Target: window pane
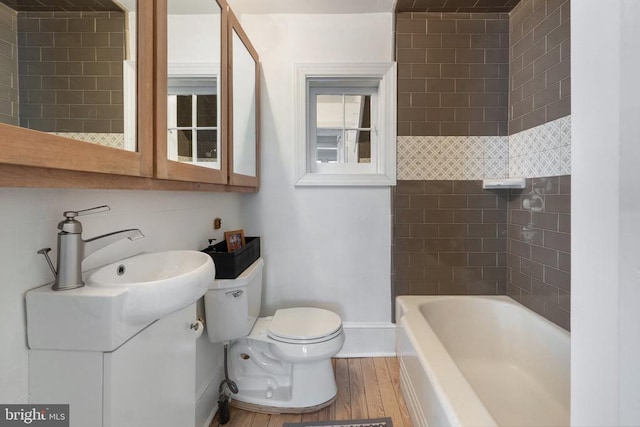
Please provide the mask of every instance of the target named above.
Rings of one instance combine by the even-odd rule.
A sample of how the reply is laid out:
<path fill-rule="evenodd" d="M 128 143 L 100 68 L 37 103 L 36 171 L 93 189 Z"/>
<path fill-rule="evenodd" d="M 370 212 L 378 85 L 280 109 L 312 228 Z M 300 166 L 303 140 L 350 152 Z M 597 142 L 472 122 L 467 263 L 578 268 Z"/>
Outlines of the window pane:
<path fill-rule="evenodd" d="M 370 96 L 356 95 L 345 95 L 345 128 L 370 128 Z"/>
<path fill-rule="evenodd" d="M 317 128 L 341 128 L 344 126 L 343 115 L 343 95 L 318 95 L 316 103 L 317 110 L 316 121 Z"/>
<path fill-rule="evenodd" d="M 217 127 L 217 95 L 198 95 L 197 100 L 197 127 Z"/>
<path fill-rule="evenodd" d="M 343 138 L 343 133 L 342 129 L 317 129 L 317 136 L 316 146 L 317 150 L 317 162 L 322 163 L 333 163 L 341 161 L 342 156 Z"/>
<path fill-rule="evenodd" d="M 197 140 L 198 162 L 213 162 L 217 161 L 217 131 L 213 130 L 199 130 L 197 133 Z"/>
<path fill-rule="evenodd" d="M 171 132 L 177 132 L 178 140 L 178 156 L 180 161 L 191 161 L 193 157 L 192 146 L 192 130 L 176 130 Z"/>
<path fill-rule="evenodd" d="M 345 132 L 344 157 L 344 163 L 370 163 L 371 149 L 371 133 L 368 131 L 349 130 Z"/>
<path fill-rule="evenodd" d="M 357 163 L 371 163 L 371 131 L 360 131 L 357 138 L 358 156 Z"/>
<path fill-rule="evenodd" d="M 192 95 L 178 95 L 176 109 L 177 107 L 177 127 L 192 127 Z"/>

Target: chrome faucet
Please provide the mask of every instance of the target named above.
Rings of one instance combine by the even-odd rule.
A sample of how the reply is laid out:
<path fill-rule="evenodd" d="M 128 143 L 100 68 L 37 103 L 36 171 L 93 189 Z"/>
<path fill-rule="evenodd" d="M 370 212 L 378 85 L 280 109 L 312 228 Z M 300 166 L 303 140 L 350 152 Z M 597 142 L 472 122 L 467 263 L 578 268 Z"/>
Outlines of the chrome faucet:
<path fill-rule="evenodd" d="M 128 238 L 133 241 L 145 236 L 139 229 L 127 229 L 109 233 L 86 240 L 82 240 L 82 224 L 74 218 L 79 216 L 108 211 L 110 206 L 104 205 L 98 207 L 77 211 L 68 211 L 64 212 L 65 221 L 61 221 L 58 225 L 57 256 L 56 268 L 55 269 L 48 255 L 50 248 L 43 248 L 37 252 L 44 255 L 55 277 L 55 282 L 52 288 L 57 291 L 73 289 L 84 286 L 81 269 L 82 260 L 92 253 L 121 239 Z"/>

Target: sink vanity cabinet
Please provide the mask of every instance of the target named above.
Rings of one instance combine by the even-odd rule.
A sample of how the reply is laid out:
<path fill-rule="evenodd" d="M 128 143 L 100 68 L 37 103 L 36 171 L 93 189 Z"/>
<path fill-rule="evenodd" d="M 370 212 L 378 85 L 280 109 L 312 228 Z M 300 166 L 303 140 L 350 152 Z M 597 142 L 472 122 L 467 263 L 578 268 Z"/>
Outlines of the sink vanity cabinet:
<path fill-rule="evenodd" d="M 196 320 L 196 303 L 146 326 L 113 351 L 29 350 L 29 375 L 30 404 L 70 404 L 70 426 L 75 427 L 128 427 L 151 426 L 160 427 L 195 426 L 195 391 L 196 333 L 189 327 Z"/>
<path fill-rule="evenodd" d="M 215 268 L 210 256 L 198 251 L 168 251 L 141 254 L 101 267 L 84 278 L 86 285 L 65 291 L 54 291 L 49 284 L 32 290 L 26 293 L 27 334 L 29 349 L 29 402 L 33 404 L 69 404 L 71 427 L 194 426 L 196 421 L 196 341 L 202 332 L 202 323 L 198 321 L 196 303 L 202 298 L 215 274 Z"/>
<path fill-rule="evenodd" d="M 2 105 L 9 105 L 11 114 L 0 113 L 0 186 L 256 192 L 259 184 L 258 56 L 235 18 L 225 0 L 124 0 L 120 2 L 95 2 L 92 11 L 94 22 L 84 22 L 71 12 L 53 10 L 59 2 L 42 0 L 43 11 L 12 9 L 0 4 L 0 14 L 7 13 L 15 28 L 12 44 L 15 52 L 12 71 L 3 70 L 3 81 L 15 81 L 14 87 Z M 245 51 L 237 51 L 234 41 L 240 37 Z M 46 40 L 43 45 L 28 45 L 31 39 Z M 96 47 L 86 48 L 87 40 L 96 40 Z M 27 31 L 39 31 L 34 37 L 28 37 Z M 53 13 L 57 20 L 51 20 L 44 13 Z"/>
<path fill-rule="evenodd" d="M 145 425 L 164 426 L 195 425 L 195 398 L 196 333 L 189 327 L 196 319 L 195 303 L 188 307 L 156 322 L 142 331 L 115 351 L 104 355 L 104 426 L 121 427 L 133 427 Z"/>

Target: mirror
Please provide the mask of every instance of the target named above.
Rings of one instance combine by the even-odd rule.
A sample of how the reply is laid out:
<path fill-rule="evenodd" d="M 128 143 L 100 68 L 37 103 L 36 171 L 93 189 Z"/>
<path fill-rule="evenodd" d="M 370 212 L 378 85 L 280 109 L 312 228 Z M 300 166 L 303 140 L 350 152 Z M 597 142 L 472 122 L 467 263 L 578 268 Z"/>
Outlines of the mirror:
<path fill-rule="evenodd" d="M 233 87 L 233 148 L 234 152 L 233 161 L 233 172 L 249 176 L 256 176 L 256 99 L 255 84 L 250 84 L 256 80 L 256 63 L 245 45 L 235 30 L 232 37 L 233 49 L 232 65 Z"/>
<path fill-rule="evenodd" d="M 233 13 L 229 13 L 230 40 L 230 84 L 231 120 L 230 138 L 231 164 L 230 183 L 233 184 L 258 187 L 259 169 L 259 132 L 258 128 L 259 118 L 259 88 L 258 55 Z"/>
<path fill-rule="evenodd" d="M 222 166 L 221 99 L 221 31 L 221 6 L 214 0 L 169 0 L 167 4 L 168 18 L 167 25 L 167 159 L 201 167 L 221 170 Z"/>
<path fill-rule="evenodd" d="M 0 70 L 0 122 L 65 137 L 130 151 L 137 151 L 136 124 L 136 69 L 137 55 L 136 0 L 87 0 L 76 4 L 65 0 L 46 0 L 30 1 L 0 0 Z"/>

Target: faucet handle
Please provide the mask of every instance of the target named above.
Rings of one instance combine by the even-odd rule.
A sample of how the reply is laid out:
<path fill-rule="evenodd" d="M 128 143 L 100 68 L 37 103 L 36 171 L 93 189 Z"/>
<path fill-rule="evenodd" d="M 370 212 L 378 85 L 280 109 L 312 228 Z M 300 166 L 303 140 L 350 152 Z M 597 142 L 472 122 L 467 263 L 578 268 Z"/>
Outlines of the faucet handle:
<path fill-rule="evenodd" d="M 58 229 L 65 233 L 79 234 L 82 233 L 82 226 L 80 222 L 74 219 L 78 216 L 88 215 L 90 214 L 108 211 L 110 211 L 110 207 L 106 205 L 96 207 L 77 211 L 65 211 L 63 214 L 66 219 L 58 223 Z"/>
<path fill-rule="evenodd" d="M 51 248 L 43 248 L 39 250 L 38 249 L 37 253 L 42 255 L 45 257 L 48 264 L 54 276 L 54 278 L 57 277 L 57 273 L 55 268 L 48 254 L 51 250 Z"/>
<path fill-rule="evenodd" d="M 63 214 L 67 220 L 71 220 L 78 216 L 82 216 L 97 213 L 103 212 L 110 211 L 110 207 L 107 205 L 103 205 L 101 206 L 95 207 L 83 210 L 75 211 L 65 211 Z"/>

